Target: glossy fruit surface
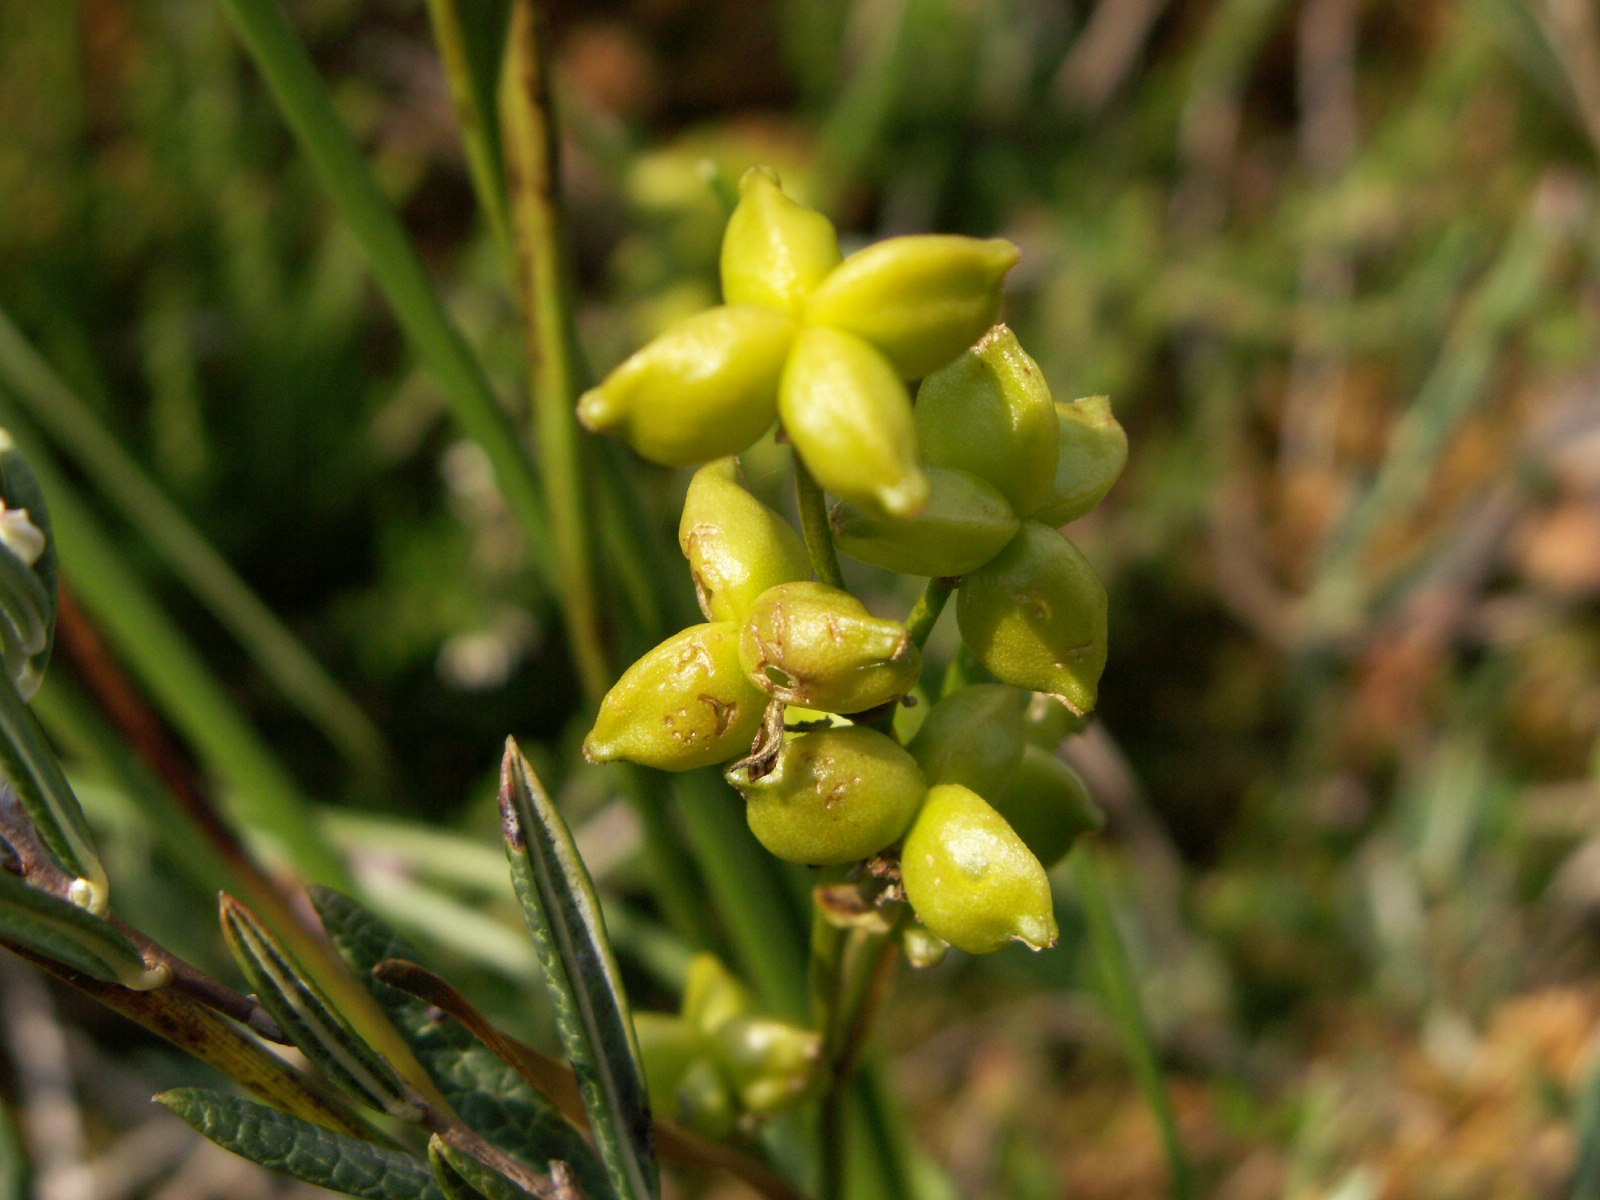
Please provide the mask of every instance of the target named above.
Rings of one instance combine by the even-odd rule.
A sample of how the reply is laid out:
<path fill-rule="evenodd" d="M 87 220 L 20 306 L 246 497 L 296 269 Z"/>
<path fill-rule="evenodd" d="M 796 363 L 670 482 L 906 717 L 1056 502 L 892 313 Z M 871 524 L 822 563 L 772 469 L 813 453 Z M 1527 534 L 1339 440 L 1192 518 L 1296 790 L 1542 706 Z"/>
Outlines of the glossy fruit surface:
<path fill-rule="evenodd" d="M 805 581 L 777 585 L 762 594 L 750 609 L 739 638 L 739 659 L 751 680 L 771 697 L 824 712 L 852 713 L 864 711 L 898 698 L 914 685 L 920 672 L 921 656 L 902 623 L 876 617 L 852 594 L 817 582 Z"/>
<path fill-rule="evenodd" d="M 930 784 L 958 783 L 986 796 L 1002 786 L 1023 757 L 1025 737 L 1023 717 L 1029 694 L 1004 684 L 978 684 L 959 689 L 933 707 L 909 748 Z"/>
<path fill-rule="evenodd" d="M 1081 778 L 1053 752 L 1029 745 L 1003 787 L 987 794 L 990 802 L 1047 869 L 1062 859 L 1081 835 L 1103 828 L 1105 818 L 1092 800 Z"/>
<path fill-rule="evenodd" d="M 1107 597 L 1103 586 L 1084 556 L 1058 531 L 1030 519 L 1011 543 L 990 563 L 964 577 L 957 601 L 958 622 L 963 640 L 986 669 L 1001 681 L 1058 696 L 1075 712 L 1089 712 L 1094 706 L 1107 651 Z"/>
<path fill-rule="evenodd" d="M 1127 459 L 1127 437 L 1112 413 L 1108 397 L 1095 396 L 1055 405 L 1059 434 L 1059 455 L 1050 497 L 1033 516 L 1046 525 L 1060 526 L 1077 519 L 1095 508 L 1104 498 L 1120 475 Z"/>
<path fill-rule="evenodd" d="M 928 489 L 917 447 L 909 393 L 884 356 L 856 335 L 829 328 L 805 328 L 798 334 L 779 383 L 778 406 L 784 430 L 806 465 L 824 489 L 841 498 L 899 516 L 915 514 L 927 503 Z"/>
<path fill-rule="evenodd" d="M 1010 541 L 1021 525 L 1003 496 L 987 482 L 965 471 L 929 466 L 925 471 L 929 489 L 928 503 L 919 513 L 909 517 L 891 517 L 876 509 L 842 501 L 832 509 L 831 522 L 839 549 L 850 557 L 905 574 L 933 577 L 957 577 L 986 563 Z"/>
<path fill-rule="evenodd" d="M 930 931 L 953 946 L 974 953 L 990 953 L 1018 940 L 1037 950 L 1055 944 L 1058 934 L 1048 879 L 1041 864 L 1001 816 L 977 794 L 958 784 L 931 787 L 905 841 L 900 862 L 906 895 L 918 917 Z"/>
<path fill-rule="evenodd" d="M 741 197 L 725 228 L 720 257 L 721 280 L 725 302 L 731 305 L 757 305 L 778 308 L 798 316 L 808 294 L 840 263 L 841 257 L 833 224 L 822 214 L 795 201 L 782 191 L 774 174 L 758 166 L 745 172 L 739 183 Z"/>
<path fill-rule="evenodd" d="M 735 768 L 728 778 L 747 798 L 747 820 L 756 838 L 779 859 L 811 865 L 840 865 L 867 859 L 891 844 L 907 829 L 927 787 L 924 778 L 913 757 L 886 735 L 860 725 L 797 734 L 787 738 L 772 772 L 752 780 L 747 769 Z"/>
<path fill-rule="evenodd" d="M 740 665 L 738 655 L 739 627 L 730 621 L 694 625 L 663 642 L 636 661 L 603 698 L 595 724 L 584 742 L 584 753 L 592 763 L 622 759 L 665 770 L 685 770 L 727 761 L 747 751 L 759 727 L 769 698 L 751 683 Z"/>
<path fill-rule="evenodd" d="M 915 413 L 917 433 L 926 461 L 931 465 L 957 468 L 981 477 L 1003 494 L 1016 516 L 1027 517 L 1051 497 L 1058 460 L 1059 425 L 1055 406 L 1043 373 L 1006 326 L 998 324 L 950 364 L 924 380 L 918 391 Z"/>
<path fill-rule="evenodd" d="M 902 379 L 919 379 L 947 364 L 975 341 L 996 321 L 1001 307 L 1001 282 L 1020 257 L 1016 246 L 1002 239 L 978 239 L 949 235 L 920 235 L 887 239 L 850 255 L 810 295 L 803 311 L 806 322 L 847 331 L 863 338 L 885 355 Z"/>
<path fill-rule="evenodd" d="M 596 432 L 618 432 L 643 457 L 666 466 L 690 466 L 734 454 L 746 449 L 771 426 L 777 414 L 777 384 L 797 326 L 786 313 L 763 306 L 716 307 L 689 318 L 638 350 L 578 400 L 578 415 L 584 426 Z"/>
<path fill-rule="evenodd" d="M 782 516 L 752 496 L 739 482 L 736 461 L 730 458 L 710 463 L 696 472 L 689 485 L 678 529 L 679 544 L 690 565 L 700 607 L 709 621 L 741 620 L 760 594 L 778 583 L 810 578 L 810 565 L 802 539 Z"/>

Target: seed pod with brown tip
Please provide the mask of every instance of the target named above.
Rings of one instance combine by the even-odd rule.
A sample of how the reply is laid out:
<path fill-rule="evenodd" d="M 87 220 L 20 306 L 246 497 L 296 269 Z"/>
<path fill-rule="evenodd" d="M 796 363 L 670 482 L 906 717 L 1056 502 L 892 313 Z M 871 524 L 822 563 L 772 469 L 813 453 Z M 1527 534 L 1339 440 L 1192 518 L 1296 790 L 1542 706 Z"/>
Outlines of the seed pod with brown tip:
<path fill-rule="evenodd" d="M 928 464 L 965 470 L 987 481 L 1005 496 L 1016 516 L 1028 517 L 1051 497 L 1058 461 L 1059 423 L 1050 390 L 1037 363 L 1025 352 L 1008 326 L 997 325 L 957 359 L 922 382 L 914 412 L 918 438 Z"/>
<path fill-rule="evenodd" d="M 728 772 L 728 781 L 746 796 L 749 827 L 761 843 L 779 859 L 811 865 L 840 865 L 869 858 L 895 841 L 907 828 L 926 790 L 926 782 L 913 757 L 886 735 L 864 726 L 848 726 L 793 735 L 786 740 L 772 771 L 754 779 L 748 766 L 736 766 Z"/>
<path fill-rule="evenodd" d="M 976 793 L 954 784 L 934 786 L 929 792 L 905 841 L 901 858 L 902 878 L 908 901 L 928 930 L 957 948 L 973 953 L 989 953 L 1017 940 L 1037 950 L 1052 946 L 1058 937 L 1049 882 L 1042 865 L 1001 816 Z"/>
<path fill-rule="evenodd" d="M 1059 450 L 1051 497 L 1033 514 L 1035 519 L 1045 524 L 1059 527 L 1088 513 L 1102 501 L 1121 473 L 1127 458 L 1127 436 L 1111 410 L 1108 396 L 1093 396 L 1055 405 L 1059 431 Z"/>
<path fill-rule="evenodd" d="M 603 699 L 594 725 L 584 742 L 584 755 L 593 763 L 623 759 L 664 770 L 686 770 L 729 760 L 747 751 L 759 727 L 768 701 L 766 695 L 751 683 L 738 658 L 739 627 L 733 621 L 694 625 L 663 642 L 634 662 Z"/>
<path fill-rule="evenodd" d="M 690 482 L 679 525 L 679 544 L 690 565 L 700 606 L 709 621 L 740 620 L 760 594 L 776 584 L 809 578 L 810 567 L 804 543 L 788 522 L 745 490 L 738 481 L 737 463 L 732 458 L 715 461 L 698 470 Z"/>
<path fill-rule="evenodd" d="M 963 640 L 986 669 L 1003 682 L 1057 696 L 1080 714 L 1093 709 L 1107 651 L 1107 597 L 1103 586 L 1083 555 L 1058 531 L 1029 519 L 1011 543 L 987 565 L 965 576 L 958 594 L 957 619 Z"/>
<path fill-rule="evenodd" d="M 765 591 L 750 608 L 739 638 L 739 658 L 751 680 L 771 697 L 808 708 L 846 714 L 864 711 L 898 698 L 916 683 L 922 660 L 903 623 L 874 617 L 855 595 L 811 580 L 781 584 Z"/>

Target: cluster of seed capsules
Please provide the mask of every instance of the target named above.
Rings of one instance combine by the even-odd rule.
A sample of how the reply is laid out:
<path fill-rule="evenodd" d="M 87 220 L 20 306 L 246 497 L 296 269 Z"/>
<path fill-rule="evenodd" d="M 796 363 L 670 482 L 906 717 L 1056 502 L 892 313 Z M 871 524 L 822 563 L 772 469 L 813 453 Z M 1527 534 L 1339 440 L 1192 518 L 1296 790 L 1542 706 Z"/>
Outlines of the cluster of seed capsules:
<path fill-rule="evenodd" d="M 620 434 L 650 461 L 695 467 L 678 532 L 706 620 L 671 637 L 634 663 L 606 696 L 583 749 L 592 761 L 626 760 L 669 771 L 725 764 L 758 840 L 780 859 L 824 867 L 871 861 L 928 934 L 962 950 L 985 954 L 1015 940 L 1042 949 L 1058 937 L 1046 871 L 1099 818 L 1081 783 L 1054 751 L 1076 718 L 1093 708 L 1106 653 L 1106 593 L 1090 565 L 1058 528 L 1099 504 L 1126 461 L 1126 440 L 1103 397 L 1057 404 L 1036 364 L 998 320 L 1003 279 L 1019 256 L 1010 242 L 935 235 L 892 238 L 842 258 L 831 222 L 785 195 L 771 173 L 755 168 L 744 177 L 720 256 L 725 304 L 686 320 L 637 352 L 579 400 L 579 417 L 590 429 Z M 920 647 L 904 622 L 876 616 L 852 593 L 814 580 L 806 544 L 789 522 L 742 487 L 736 457 L 777 423 L 812 477 L 836 499 L 830 522 L 837 548 L 857 560 L 953 586 L 961 641 L 993 682 L 971 683 L 926 704 Z"/>

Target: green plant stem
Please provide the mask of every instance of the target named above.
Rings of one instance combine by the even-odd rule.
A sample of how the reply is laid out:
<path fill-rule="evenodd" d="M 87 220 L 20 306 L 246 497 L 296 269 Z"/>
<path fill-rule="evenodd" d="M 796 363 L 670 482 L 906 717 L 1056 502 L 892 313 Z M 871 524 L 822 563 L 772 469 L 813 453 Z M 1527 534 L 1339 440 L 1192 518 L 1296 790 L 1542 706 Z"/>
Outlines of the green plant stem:
<path fill-rule="evenodd" d="M 1176 1200 L 1195 1200 L 1198 1194 L 1194 1174 L 1178 1129 L 1176 1117 L 1129 963 L 1106 896 L 1099 863 L 1090 849 L 1080 846 L 1074 853 L 1074 875 L 1085 914 L 1107 1005 L 1120 1031 L 1140 1087 L 1156 1121 L 1170 1172 L 1172 1195 Z"/>
<path fill-rule="evenodd" d="M 434 37 L 453 102 L 473 187 L 492 235 L 508 260 L 512 261 L 510 226 L 497 130 L 493 122 L 492 96 L 481 87 L 470 59 L 460 0 L 428 0 L 428 10 Z"/>
<path fill-rule="evenodd" d="M 172 570 L 232 634 L 266 676 L 311 719 L 354 765 L 378 779 L 386 772 L 387 753 L 382 735 L 359 707 L 205 539 L 96 417 L 91 409 L 34 350 L 4 312 L 0 310 L 0 378 L 35 423 L 61 446 L 161 555 Z"/>
<path fill-rule="evenodd" d="M 793 457 L 795 476 L 797 501 L 803 535 L 814 572 L 819 581 L 837 588 L 844 586 L 836 550 L 833 542 L 824 492 L 797 453 Z"/>
<path fill-rule="evenodd" d="M 564 240 L 560 212 L 556 139 L 537 16 L 532 0 L 514 0 L 501 105 L 506 130 L 507 172 L 519 288 L 540 460 L 560 581 L 558 593 L 587 702 L 596 706 L 614 678 L 601 625 L 582 445 L 574 408 L 577 397 L 576 339 L 566 281 Z"/>
<path fill-rule="evenodd" d="M 906 626 L 911 640 L 919 650 L 925 647 L 926 643 L 954 590 L 950 582 L 935 577 L 929 581 L 907 619 Z"/>
<path fill-rule="evenodd" d="M 418 357 L 436 380 L 461 427 L 485 451 L 509 508 L 527 535 L 536 566 L 554 591 L 561 579 L 550 546 L 546 516 L 535 472 L 513 422 L 495 398 L 482 369 L 448 315 L 412 242 L 334 109 L 308 55 L 276 0 L 220 0 L 273 94 L 283 114 L 357 240 L 377 282 Z"/>

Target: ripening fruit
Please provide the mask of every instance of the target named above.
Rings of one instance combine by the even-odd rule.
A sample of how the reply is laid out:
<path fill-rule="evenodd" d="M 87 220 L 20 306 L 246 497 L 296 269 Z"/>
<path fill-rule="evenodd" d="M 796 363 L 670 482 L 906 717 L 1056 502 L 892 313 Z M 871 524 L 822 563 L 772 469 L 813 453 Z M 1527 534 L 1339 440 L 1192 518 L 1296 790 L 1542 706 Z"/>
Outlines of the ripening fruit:
<path fill-rule="evenodd" d="M 724 298 L 729 305 L 759 305 L 782 309 L 798 316 L 806 297 L 841 261 L 836 232 L 827 217 L 791 199 L 780 188 L 774 172 L 756 166 L 746 171 L 739 184 L 741 198 L 726 226 L 721 251 L 721 273 Z"/>
<path fill-rule="evenodd" d="M 816 1070 L 823 1045 L 820 1033 L 769 1017 L 745 1016 L 732 1019 L 719 1027 L 711 1037 L 711 1055 L 732 1085 L 740 1107 L 747 1113 L 765 1117 L 792 1106 L 802 1099 L 816 1077 Z"/>
<path fill-rule="evenodd" d="M 809 296 L 803 312 L 806 323 L 847 331 L 865 339 L 886 356 L 902 379 L 920 379 L 951 361 L 984 333 L 1000 314 L 1002 281 L 1021 256 L 1015 245 L 1002 239 L 979 239 L 950 235 L 920 235 L 893 238 L 868 246 L 845 259 Z"/>
<path fill-rule="evenodd" d="M 831 523 L 840 550 L 851 557 L 904 574 L 934 577 L 957 577 L 986 563 L 1008 543 L 1021 525 L 1005 498 L 992 486 L 969 472 L 939 467 L 925 468 L 929 489 L 928 503 L 917 515 L 891 518 L 875 509 L 841 501 L 832 508 Z"/>
<path fill-rule="evenodd" d="M 824 489 L 842 498 L 898 516 L 914 515 L 927 503 L 928 485 L 920 466 L 909 393 L 886 359 L 863 339 L 838 329 L 803 328 L 795 340 L 779 384 L 778 406 L 784 430 L 805 464 Z"/>
<path fill-rule="evenodd" d="M 874 617 L 855 595 L 811 580 L 781 584 L 765 591 L 750 608 L 739 639 L 739 658 L 751 680 L 772 698 L 826 712 L 857 713 L 897 699 L 916 683 L 922 660 L 903 623 Z"/>
<path fill-rule="evenodd" d="M 1004 684 L 976 684 L 957 690 L 933 707 L 909 748 L 930 784 L 958 783 L 986 796 L 994 794 L 1021 761 L 1024 749 L 1024 713 L 1029 694 Z"/>
<path fill-rule="evenodd" d="M 916 434 L 929 465 L 958 468 L 979 476 L 1000 491 L 1018 517 L 1028 517 L 1051 497 L 1058 461 L 1059 423 L 1050 390 L 1037 363 L 1021 347 L 1012 331 L 998 324 L 955 361 L 924 380 L 918 392 L 915 410 Z"/>
<path fill-rule="evenodd" d="M 665 466 L 688 466 L 739 453 L 758 439 L 775 421 L 778 380 L 797 327 L 787 314 L 767 307 L 735 306 L 710 309 L 682 321 L 632 355 L 578 400 L 578 417 L 590 431 L 619 433 L 645 458 Z"/>
<path fill-rule="evenodd" d="M 687 970 L 682 1008 L 684 1019 L 695 1029 L 708 1036 L 725 1022 L 735 1017 L 745 1015 L 754 1010 L 754 1002 L 749 992 L 716 956 L 703 952 L 694 956 Z"/>
<path fill-rule="evenodd" d="M 1084 556 L 1058 531 L 1029 519 L 1013 541 L 991 562 L 964 577 L 958 593 L 957 618 L 963 641 L 988 671 L 1004 682 L 1057 696 L 1078 713 L 1093 709 L 1107 651 L 1107 597 L 1103 586 Z"/>
<path fill-rule="evenodd" d="M 1108 397 L 1094 396 L 1055 405 L 1059 431 L 1059 453 L 1051 496 L 1032 516 L 1041 523 L 1058 527 L 1085 515 L 1099 504 L 1119 477 L 1127 458 L 1127 436 L 1112 413 Z"/>
<path fill-rule="evenodd" d="M 700 468 L 690 482 L 678 530 L 679 544 L 689 562 L 699 603 L 708 621 L 741 620 L 759 595 L 778 583 L 807 579 L 811 569 L 802 539 L 778 513 L 760 502 L 740 485 L 734 459 L 723 459 Z"/>
<path fill-rule="evenodd" d="M 584 744 L 584 755 L 593 763 L 622 759 L 664 770 L 686 770 L 722 762 L 747 751 L 759 727 L 769 698 L 752 684 L 738 661 L 739 627 L 733 621 L 693 625 L 658 645 L 632 664 L 602 700 L 596 721 Z"/>
<path fill-rule="evenodd" d="M 1080 835 L 1103 828 L 1105 817 L 1094 803 L 1080 777 L 1054 753 L 1030 744 L 1003 787 L 988 794 L 992 807 L 1005 819 L 1047 870 L 1064 856 Z"/>
<path fill-rule="evenodd" d="M 918 918 L 938 937 L 969 953 L 990 953 L 1016 939 L 1037 950 L 1053 946 L 1058 936 L 1048 879 L 1042 865 L 1008 824 L 989 804 L 969 789 L 954 784 L 931 787 L 904 844 L 900 865 L 906 894 Z"/>
<path fill-rule="evenodd" d="M 759 842 L 780 859 L 810 865 L 839 865 L 867 859 L 895 841 L 909 825 L 927 786 L 913 756 L 887 736 L 865 726 L 847 726 L 794 735 L 785 741 L 772 772 L 753 780 L 747 767 L 736 767 L 728 773 L 729 782 L 746 795 L 748 824 Z"/>

